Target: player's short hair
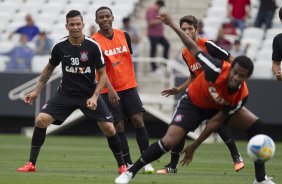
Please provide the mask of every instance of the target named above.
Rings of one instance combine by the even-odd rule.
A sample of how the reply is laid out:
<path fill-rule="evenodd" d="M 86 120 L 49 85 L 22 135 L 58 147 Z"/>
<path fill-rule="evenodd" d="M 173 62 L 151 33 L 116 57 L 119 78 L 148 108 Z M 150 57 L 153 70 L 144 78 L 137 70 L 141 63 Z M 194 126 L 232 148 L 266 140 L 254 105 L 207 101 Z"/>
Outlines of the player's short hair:
<path fill-rule="evenodd" d="M 106 9 L 110 11 L 111 15 L 113 15 L 112 11 L 109 7 L 104 6 L 100 7 L 96 10 L 95 15 L 97 19 L 97 15 L 100 10 L 102 10 Z"/>
<path fill-rule="evenodd" d="M 80 11 L 76 10 L 70 10 L 66 15 L 66 21 L 68 24 L 68 19 L 71 18 L 78 16 L 81 18 L 81 19 L 83 23 L 83 18 Z"/>
<path fill-rule="evenodd" d="M 157 0 L 155 4 L 156 4 L 161 7 L 164 7 L 165 6 L 165 2 L 162 0 Z"/>
<path fill-rule="evenodd" d="M 282 7 L 280 7 L 279 12 L 279 17 L 282 22 Z"/>
<path fill-rule="evenodd" d="M 254 69 L 254 65 L 252 61 L 249 57 L 245 56 L 239 56 L 235 58 L 231 65 L 231 68 L 233 68 L 237 62 L 239 66 L 243 68 L 248 70 L 248 76 L 249 78 L 252 74 Z"/>
<path fill-rule="evenodd" d="M 197 18 L 191 15 L 187 15 L 183 17 L 182 17 L 179 22 L 180 26 L 180 27 L 184 24 L 182 23 L 187 23 L 193 26 L 194 26 L 195 29 L 197 29 L 199 25 L 199 22 Z"/>

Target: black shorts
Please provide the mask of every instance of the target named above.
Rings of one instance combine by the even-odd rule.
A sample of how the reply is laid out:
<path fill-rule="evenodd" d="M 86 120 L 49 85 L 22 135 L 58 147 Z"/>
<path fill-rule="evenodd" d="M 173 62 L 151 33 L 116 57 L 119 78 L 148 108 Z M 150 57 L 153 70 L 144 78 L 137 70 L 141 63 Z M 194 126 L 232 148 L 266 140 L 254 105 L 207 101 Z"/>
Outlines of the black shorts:
<path fill-rule="evenodd" d="M 186 132 L 194 131 L 200 124 L 203 120 L 209 119 L 217 113 L 219 112 L 218 110 L 210 109 L 202 109 L 195 106 L 187 94 L 184 94 L 179 100 L 172 120 L 171 125 L 175 125 L 181 127 L 186 130 Z"/>
<path fill-rule="evenodd" d="M 125 118 L 128 120 L 129 120 L 131 116 L 139 112 L 145 112 L 145 110 L 142 103 L 136 88 L 132 88 L 126 90 L 117 92 L 118 95 L 120 99 L 119 104 L 119 106 L 115 108 L 109 103 L 108 94 L 109 93 L 102 94 L 102 97 L 104 101 L 107 105 L 111 112 L 114 118 L 114 122 L 117 123 L 121 121 L 121 120 Z"/>
<path fill-rule="evenodd" d="M 97 103 L 97 108 L 93 111 L 88 108 L 87 109 L 86 103 L 87 99 L 91 97 L 90 96 L 80 97 L 68 96 L 57 92 L 56 94 L 49 99 L 45 105 L 41 108 L 40 112 L 46 113 L 50 115 L 54 118 L 56 119 L 56 121 L 52 123 L 58 125 L 59 125 L 63 123 L 68 116 L 76 109 L 80 109 L 86 117 L 95 122 L 100 121 L 113 122 L 113 118 L 109 110 L 101 97 L 98 98 Z"/>

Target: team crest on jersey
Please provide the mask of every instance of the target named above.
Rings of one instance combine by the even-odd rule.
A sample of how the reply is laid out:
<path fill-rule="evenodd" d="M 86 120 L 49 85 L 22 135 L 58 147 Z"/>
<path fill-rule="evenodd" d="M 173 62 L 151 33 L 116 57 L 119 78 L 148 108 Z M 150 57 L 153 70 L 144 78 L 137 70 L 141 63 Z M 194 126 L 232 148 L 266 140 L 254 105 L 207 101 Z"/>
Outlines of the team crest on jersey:
<path fill-rule="evenodd" d="M 183 117 L 183 115 L 181 114 L 177 114 L 174 119 L 174 122 L 181 122 Z"/>
<path fill-rule="evenodd" d="M 80 52 L 81 56 L 80 57 L 80 61 L 84 62 L 88 61 L 88 52 L 84 51 Z"/>

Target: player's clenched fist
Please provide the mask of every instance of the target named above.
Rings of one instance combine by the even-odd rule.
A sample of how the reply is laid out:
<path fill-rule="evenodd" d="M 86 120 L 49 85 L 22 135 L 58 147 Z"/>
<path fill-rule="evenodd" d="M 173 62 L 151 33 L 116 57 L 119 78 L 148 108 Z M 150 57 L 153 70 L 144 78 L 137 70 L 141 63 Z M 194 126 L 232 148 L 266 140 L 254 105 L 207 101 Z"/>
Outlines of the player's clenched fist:
<path fill-rule="evenodd" d="M 32 105 L 34 100 L 37 98 L 38 94 L 37 92 L 33 91 L 25 95 L 24 100 L 24 102 L 30 105 Z"/>

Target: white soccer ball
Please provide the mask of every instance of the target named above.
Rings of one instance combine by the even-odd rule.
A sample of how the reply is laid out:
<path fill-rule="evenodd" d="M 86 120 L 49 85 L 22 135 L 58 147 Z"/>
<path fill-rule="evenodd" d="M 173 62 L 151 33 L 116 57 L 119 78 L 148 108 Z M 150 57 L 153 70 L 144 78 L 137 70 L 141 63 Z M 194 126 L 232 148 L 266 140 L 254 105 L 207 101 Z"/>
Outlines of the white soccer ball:
<path fill-rule="evenodd" d="M 254 161 L 263 162 L 270 160 L 274 155 L 275 151 L 275 145 L 273 140 L 268 136 L 263 134 L 259 134 L 251 138 L 248 143 L 247 148 L 247 152 L 248 154 Z"/>

